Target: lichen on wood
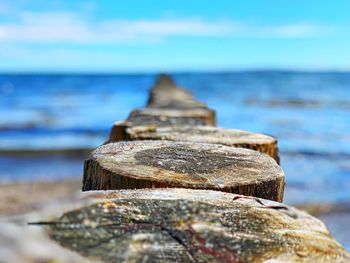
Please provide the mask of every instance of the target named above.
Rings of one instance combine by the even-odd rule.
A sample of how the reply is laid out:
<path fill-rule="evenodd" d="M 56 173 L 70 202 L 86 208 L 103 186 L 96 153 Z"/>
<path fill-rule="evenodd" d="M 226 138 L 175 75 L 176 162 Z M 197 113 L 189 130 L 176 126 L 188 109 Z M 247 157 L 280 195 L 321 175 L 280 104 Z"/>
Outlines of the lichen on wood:
<path fill-rule="evenodd" d="M 84 168 L 83 190 L 98 190 L 173 187 L 179 187 L 201 189 L 211 189 L 265 198 L 282 202 L 284 187 L 284 174 L 281 168 L 272 158 L 259 152 L 247 149 L 231 147 L 215 144 L 163 141 L 151 140 L 153 141 L 137 141 L 112 143 L 101 146 L 94 151 L 90 159 L 86 160 Z"/>
<path fill-rule="evenodd" d="M 271 136 L 234 129 L 224 129 L 215 127 L 203 126 L 193 126 L 183 125 L 159 127 L 154 125 L 145 125 L 143 126 L 139 126 L 131 127 L 126 130 L 126 136 L 128 140 L 162 140 L 181 141 L 209 143 L 220 144 L 230 146 L 246 148 L 262 152 L 269 155 L 279 163 L 279 157 L 277 145 L 277 140 Z"/>
<path fill-rule="evenodd" d="M 141 190 L 109 191 L 105 198 L 96 200 L 93 204 L 66 213 L 61 217 L 49 222 L 40 223 L 49 226 L 49 236 L 63 246 L 77 252 L 83 256 L 105 262 L 238 262 L 242 263 L 279 262 L 349 262 L 349 256 L 340 244 L 333 239 L 322 222 L 311 216 L 292 207 L 267 200 L 225 193 L 217 191 L 182 189 L 143 189 Z"/>

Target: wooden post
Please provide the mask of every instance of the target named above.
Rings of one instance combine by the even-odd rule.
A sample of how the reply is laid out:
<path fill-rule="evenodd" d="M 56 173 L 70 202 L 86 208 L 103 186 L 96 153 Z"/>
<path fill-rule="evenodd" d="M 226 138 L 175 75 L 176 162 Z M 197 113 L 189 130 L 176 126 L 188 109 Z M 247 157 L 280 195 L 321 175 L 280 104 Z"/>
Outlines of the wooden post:
<path fill-rule="evenodd" d="M 50 237 L 63 246 L 79 253 L 84 257 L 104 262 L 237 262 L 241 263 L 260 262 L 316 262 L 320 263 L 337 262 L 349 262 L 350 257 L 343 247 L 332 238 L 324 224 L 317 219 L 292 207 L 267 200 L 207 190 L 175 189 L 143 189 L 142 191 L 134 190 L 110 192 L 108 198 L 95 200 L 92 204 L 66 213 L 61 217 L 49 222 L 38 223 L 48 227 Z"/>
<path fill-rule="evenodd" d="M 158 127 L 154 125 L 150 125 L 146 126 L 137 126 L 126 129 L 126 134 L 123 136 L 130 140 L 163 140 L 180 141 L 208 143 L 220 144 L 230 146 L 246 148 L 258 151 L 269 155 L 279 163 L 279 158 L 277 145 L 277 141 L 275 138 L 262 134 L 253 133 L 241 130 L 225 129 L 213 127 L 197 126 L 184 126 Z"/>
<path fill-rule="evenodd" d="M 211 189 L 264 198 L 279 201 L 283 201 L 284 183 L 284 174 L 281 168 L 272 158 L 256 151 L 213 144 L 165 141 L 153 141 L 116 142 L 104 145 L 96 149 L 89 160 L 85 161 L 83 184 L 83 191 L 92 190 L 100 190 L 146 188 L 177 187 L 204 189 Z"/>

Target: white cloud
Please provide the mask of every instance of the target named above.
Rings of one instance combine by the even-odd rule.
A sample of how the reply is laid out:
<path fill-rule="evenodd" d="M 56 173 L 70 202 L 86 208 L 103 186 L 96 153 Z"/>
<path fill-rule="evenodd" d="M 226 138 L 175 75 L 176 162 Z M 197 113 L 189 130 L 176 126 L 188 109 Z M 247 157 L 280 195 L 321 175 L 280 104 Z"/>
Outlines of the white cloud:
<path fill-rule="evenodd" d="M 327 32 L 328 30 L 329 29 L 324 26 L 317 26 L 310 24 L 303 23 L 299 23 L 297 24 L 293 24 L 271 27 L 265 27 L 261 28 L 260 33 L 261 36 L 270 37 L 283 37 L 287 38 L 300 37 L 314 36 Z"/>
<path fill-rule="evenodd" d="M 19 19 L 15 22 L 0 23 L 0 42 L 64 43 L 85 43 L 89 44 L 120 43 L 133 43 L 159 41 L 167 37 L 181 36 L 186 37 L 233 37 L 237 36 L 252 37 L 277 37 L 281 38 L 292 37 L 306 37 L 322 33 L 324 28 L 316 25 L 302 23 L 298 24 L 269 26 L 261 26 L 247 25 L 230 21 L 206 21 L 202 19 L 156 19 L 152 20 L 148 19 L 130 20 L 111 20 L 96 22 L 91 22 L 83 17 L 78 16 L 72 13 L 27 13 L 19 14 Z"/>

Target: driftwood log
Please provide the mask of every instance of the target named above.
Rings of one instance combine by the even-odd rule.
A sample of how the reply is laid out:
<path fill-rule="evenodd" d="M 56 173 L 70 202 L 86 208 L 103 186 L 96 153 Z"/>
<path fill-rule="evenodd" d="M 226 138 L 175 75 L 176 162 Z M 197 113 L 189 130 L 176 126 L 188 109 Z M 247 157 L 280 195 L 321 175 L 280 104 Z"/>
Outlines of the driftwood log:
<path fill-rule="evenodd" d="M 264 198 L 282 202 L 284 189 L 284 174 L 281 168 L 273 159 L 266 155 L 256 151 L 213 144 L 164 141 L 138 141 L 110 143 L 97 148 L 92 154 L 91 158 L 85 161 L 83 184 L 83 191 L 92 190 L 100 190 L 146 188 L 178 187 L 202 189 L 211 189 Z"/>
<path fill-rule="evenodd" d="M 181 141 L 196 142 L 220 144 L 230 146 L 246 148 L 258 151 L 269 155 L 279 163 L 279 157 L 276 139 L 267 135 L 248 132 L 246 131 L 225 129 L 213 127 L 197 126 L 177 126 L 159 127 L 152 125 L 145 126 L 139 126 L 128 128 L 126 131 L 126 136 L 128 140 L 162 140 Z"/>
<path fill-rule="evenodd" d="M 232 262 L 249 263 L 272 262 L 311 262 L 326 263 L 349 262 L 350 258 L 348 253 L 332 238 L 324 224 L 315 218 L 294 208 L 278 203 L 262 199 L 206 190 L 176 189 L 158 189 L 144 190 L 134 190 L 110 192 L 108 198 L 96 200 L 93 204 L 69 212 L 53 221 L 38 223 L 49 226 L 48 231 L 51 238 L 63 246 L 77 252 L 82 256 L 104 262 Z"/>

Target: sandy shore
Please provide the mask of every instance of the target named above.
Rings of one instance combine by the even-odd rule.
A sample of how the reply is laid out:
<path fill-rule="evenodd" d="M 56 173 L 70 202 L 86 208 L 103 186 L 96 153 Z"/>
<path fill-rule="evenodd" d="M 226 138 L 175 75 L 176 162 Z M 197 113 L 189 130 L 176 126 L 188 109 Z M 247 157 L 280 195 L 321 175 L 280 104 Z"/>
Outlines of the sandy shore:
<path fill-rule="evenodd" d="M 42 221 L 53 215 L 59 215 L 73 208 L 76 201 L 82 198 L 80 181 L 60 181 L 58 182 L 44 182 L 22 183 L 8 184 L 0 185 L 0 197 L 2 201 L 0 204 L 0 252 L 3 262 L 88 262 L 78 255 L 59 246 L 50 240 L 42 227 L 34 226 L 27 226 L 28 222 Z M 327 225 L 337 241 L 343 243 L 349 251 L 350 242 L 350 230 L 347 225 L 350 220 L 350 204 L 307 204 L 298 207 L 321 219 Z"/>
<path fill-rule="evenodd" d="M 59 182 L 44 182 L 24 183 L 0 185 L 0 197 L 2 201 L 0 204 L 0 253 L 1 257 L 0 262 L 55 262 L 66 263 L 71 262 L 88 262 L 78 255 L 63 248 L 50 240 L 42 227 L 33 226 L 29 226 L 27 222 L 32 222 L 44 220 L 50 216 L 56 214 L 60 214 L 70 209 L 70 203 L 80 197 L 79 196 L 81 182 L 77 181 L 63 181 Z"/>
<path fill-rule="evenodd" d="M 39 182 L 29 183 L 7 184 L 0 185 L 0 197 L 2 201 L 0 204 L 0 216 L 5 216 L 22 214 L 38 210 L 46 205 L 48 201 L 73 198 L 80 190 L 81 186 L 81 181 L 60 181 L 58 182 Z"/>

